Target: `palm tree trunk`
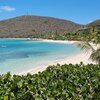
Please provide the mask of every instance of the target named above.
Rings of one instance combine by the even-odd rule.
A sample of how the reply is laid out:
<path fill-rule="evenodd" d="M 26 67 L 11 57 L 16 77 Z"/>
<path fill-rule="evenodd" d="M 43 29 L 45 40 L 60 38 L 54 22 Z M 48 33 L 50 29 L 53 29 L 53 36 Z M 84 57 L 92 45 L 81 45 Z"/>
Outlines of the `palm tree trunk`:
<path fill-rule="evenodd" d="M 99 61 L 99 67 L 100 65 L 100 59 Z"/>

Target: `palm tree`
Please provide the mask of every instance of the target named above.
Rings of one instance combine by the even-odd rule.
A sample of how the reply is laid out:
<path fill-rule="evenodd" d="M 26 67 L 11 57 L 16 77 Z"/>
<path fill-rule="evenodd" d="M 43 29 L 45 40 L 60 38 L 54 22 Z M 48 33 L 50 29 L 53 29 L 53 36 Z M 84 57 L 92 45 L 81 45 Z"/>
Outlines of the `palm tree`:
<path fill-rule="evenodd" d="M 77 46 L 81 48 L 83 50 L 88 51 L 86 52 L 90 51 L 91 53 L 90 58 L 92 61 L 96 61 L 100 66 L 100 29 L 99 31 L 97 27 L 92 27 L 87 29 L 88 33 L 87 31 L 88 34 L 83 33 L 86 34 L 82 37 L 82 41 L 80 42 L 74 43 L 78 45 Z M 96 45 L 97 48 L 95 48 Z M 84 31 L 83 29 L 82 31 Z M 85 31 L 86 33 L 86 30 Z"/>
<path fill-rule="evenodd" d="M 98 49 L 91 53 L 90 58 L 93 60 L 91 61 L 96 61 L 100 66 L 100 48 L 98 48 Z"/>

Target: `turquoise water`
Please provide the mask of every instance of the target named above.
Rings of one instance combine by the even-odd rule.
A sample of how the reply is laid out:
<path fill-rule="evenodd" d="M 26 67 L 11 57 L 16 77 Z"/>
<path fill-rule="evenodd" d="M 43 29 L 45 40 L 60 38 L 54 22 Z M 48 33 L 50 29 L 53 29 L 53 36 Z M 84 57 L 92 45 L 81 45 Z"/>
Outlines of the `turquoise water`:
<path fill-rule="evenodd" d="M 47 62 L 51 62 L 55 60 L 65 58 L 63 57 L 68 57 L 70 55 L 75 54 L 81 51 L 80 50 L 80 49 L 75 46 L 76 45 L 68 44 L 56 43 L 40 41 L 23 40 L 16 40 L 4 39 L 0 39 L 0 74 L 1 74 L 5 73 L 9 71 L 13 74 L 20 73 L 29 69 L 31 69 L 42 64 L 45 64 Z"/>

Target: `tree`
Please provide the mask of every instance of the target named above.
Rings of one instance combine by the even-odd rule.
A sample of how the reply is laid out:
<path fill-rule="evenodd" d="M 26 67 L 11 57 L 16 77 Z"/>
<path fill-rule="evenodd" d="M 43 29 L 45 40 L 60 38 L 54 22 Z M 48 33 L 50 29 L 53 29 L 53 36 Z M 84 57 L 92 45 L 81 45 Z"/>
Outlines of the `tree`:
<path fill-rule="evenodd" d="M 82 30 L 83 32 L 85 35 L 82 37 L 82 41 L 80 42 L 78 42 L 76 43 L 78 47 L 79 47 L 83 50 L 91 52 L 90 58 L 92 61 L 96 61 L 100 66 L 100 29 L 97 27 L 89 27 L 89 29 L 88 27 L 86 31 L 86 29 L 84 30 L 85 29 Z M 88 33 L 86 35 L 84 32 Z"/>

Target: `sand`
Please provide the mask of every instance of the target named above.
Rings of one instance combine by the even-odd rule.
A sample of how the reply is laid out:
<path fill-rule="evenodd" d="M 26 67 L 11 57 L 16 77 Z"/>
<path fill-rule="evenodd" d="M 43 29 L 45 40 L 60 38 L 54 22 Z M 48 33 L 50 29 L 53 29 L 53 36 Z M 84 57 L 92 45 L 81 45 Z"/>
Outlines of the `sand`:
<path fill-rule="evenodd" d="M 80 64 L 78 63 L 83 62 L 85 64 L 91 64 L 89 63 L 95 64 L 95 62 L 93 62 L 89 59 L 91 52 L 87 53 L 83 51 L 81 53 L 75 54 L 65 58 L 62 58 L 52 62 L 47 62 L 35 67 L 35 68 L 30 69 L 26 71 L 19 73 L 17 74 L 22 75 L 24 75 L 28 73 L 35 74 L 39 72 L 41 72 L 45 70 L 48 66 L 52 65 L 61 64 L 61 65 L 66 64 L 71 64 L 69 63 L 76 64 Z M 61 43 L 72 44 L 78 41 L 68 41 L 54 40 L 41 39 L 42 41 L 47 42 Z M 97 47 L 93 45 L 95 49 Z"/>

